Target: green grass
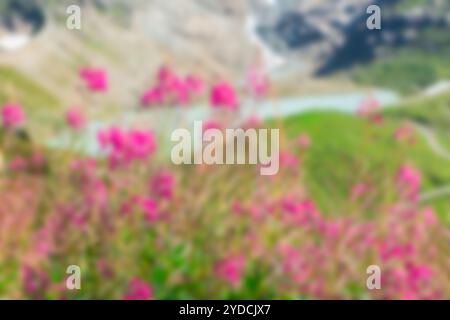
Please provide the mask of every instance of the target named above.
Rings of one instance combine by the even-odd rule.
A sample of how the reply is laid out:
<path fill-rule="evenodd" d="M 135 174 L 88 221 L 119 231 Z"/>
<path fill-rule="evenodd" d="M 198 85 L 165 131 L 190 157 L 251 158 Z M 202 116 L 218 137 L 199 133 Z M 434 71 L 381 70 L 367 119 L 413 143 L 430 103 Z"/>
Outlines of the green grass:
<path fill-rule="evenodd" d="M 424 176 L 423 187 L 424 191 L 432 190 L 439 186 L 450 185 L 450 166 L 448 161 L 434 154 L 424 140 L 420 136 L 416 145 L 401 144 L 395 141 L 393 137 L 396 128 L 401 124 L 403 120 L 387 118 L 384 124 L 377 126 L 368 126 L 364 120 L 351 115 L 335 112 L 312 112 L 288 118 L 284 122 L 285 132 L 289 138 L 295 137 L 300 133 L 307 133 L 311 136 L 313 143 L 306 155 L 305 164 L 305 176 L 308 189 L 313 197 L 325 212 L 335 215 L 345 215 L 350 208 L 348 198 L 352 186 L 362 181 L 369 180 L 378 185 L 383 185 L 387 183 L 387 179 L 393 179 L 399 166 L 405 163 L 411 163 L 420 169 Z M 450 224 L 450 201 L 446 199 L 438 199 L 435 203 L 431 203 L 438 211 L 444 221 Z"/>
<path fill-rule="evenodd" d="M 398 107 L 386 110 L 386 115 L 391 118 L 397 120 L 410 120 L 418 123 L 433 129 L 434 132 L 440 140 L 440 143 L 450 149 L 450 94 L 445 95 L 433 98 L 424 98 L 412 103 L 408 103 L 400 105 Z"/>
<path fill-rule="evenodd" d="M 30 79 L 10 66 L 0 65 L 0 107 L 6 103 L 15 103 L 20 104 L 24 108 L 27 115 L 27 128 L 32 136 L 37 136 L 42 137 L 48 134 L 51 126 L 54 122 L 55 115 L 59 117 L 58 113 L 61 109 L 61 103 L 53 94 L 36 82 Z"/>
<path fill-rule="evenodd" d="M 359 83 L 367 85 L 375 85 L 392 89 L 404 93 L 410 93 L 417 92 L 425 88 L 442 79 L 450 78 L 450 61 L 447 54 L 438 53 L 434 54 L 404 50 L 397 55 L 385 60 L 379 60 L 367 66 L 361 66 L 354 71 L 354 79 Z"/>
<path fill-rule="evenodd" d="M 59 104 L 57 98 L 37 83 L 29 79 L 10 66 L 0 66 L 0 105 L 9 102 L 16 102 L 22 104 L 27 110 L 31 112 L 39 110 L 47 110 L 50 108 L 56 108 Z"/>
<path fill-rule="evenodd" d="M 352 73 L 354 80 L 365 85 L 374 85 L 388 88 L 404 93 L 409 93 L 418 92 L 423 89 L 442 79 L 446 79 L 450 78 L 450 59 L 448 58 L 450 54 L 450 33 L 445 28 L 429 27 L 418 34 L 415 39 L 400 49 L 393 48 L 388 50 L 386 58 L 376 60 L 369 64 L 360 66 L 354 69 Z"/>

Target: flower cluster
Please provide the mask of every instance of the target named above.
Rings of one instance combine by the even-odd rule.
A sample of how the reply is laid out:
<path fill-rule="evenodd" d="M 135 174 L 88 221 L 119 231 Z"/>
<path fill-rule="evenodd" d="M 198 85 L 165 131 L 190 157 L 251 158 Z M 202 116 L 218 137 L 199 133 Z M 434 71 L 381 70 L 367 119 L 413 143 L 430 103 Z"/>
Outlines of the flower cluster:
<path fill-rule="evenodd" d="M 156 139 L 154 133 L 150 131 L 134 129 L 132 130 L 126 130 L 116 127 L 111 127 L 111 128 L 100 131 L 98 135 L 98 139 L 101 147 L 108 155 L 110 163 L 113 167 L 129 164 L 135 161 L 145 161 L 156 152 Z"/>
<path fill-rule="evenodd" d="M 194 75 L 188 75 L 185 77 L 180 76 L 169 67 L 163 65 L 159 70 L 156 76 L 156 84 L 151 87 L 145 92 L 141 98 L 141 104 L 145 107 L 167 105 L 186 105 L 190 103 L 192 99 L 203 94 L 205 87 L 203 80 L 199 77 Z"/>

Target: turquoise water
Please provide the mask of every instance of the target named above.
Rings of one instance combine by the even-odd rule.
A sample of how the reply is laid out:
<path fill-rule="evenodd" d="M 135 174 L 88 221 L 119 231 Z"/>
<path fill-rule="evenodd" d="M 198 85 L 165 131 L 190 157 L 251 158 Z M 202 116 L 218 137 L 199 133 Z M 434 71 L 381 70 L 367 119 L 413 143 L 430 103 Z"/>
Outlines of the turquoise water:
<path fill-rule="evenodd" d="M 160 142 L 165 141 L 170 145 L 170 133 L 175 129 L 180 127 L 191 128 L 194 121 L 204 121 L 209 119 L 211 115 L 211 108 L 207 106 L 198 106 L 187 108 L 167 108 L 144 110 L 132 110 L 122 113 L 120 119 L 114 119 L 110 121 L 96 122 L 91 122 L 74 144 L 72 135 L 68 132 L 62 134 L 48 142 L 49 146 L 55 148 L 75 148 L 79 151 L 91 155 L 100 155 L 100 150 L 97 141 L 97 134 L 100 129 L 115 125 L 126 127 L 132 127 L 137 126 L 152 129 L 157 133 Z M 329 111 L 338 111 L 348 113 L 355 113 L 360 104 L 368 95 L 363 92 L 354 92 L 350 93 L 332 94 L 312 96 L 293 97 L 261 102 L 257 104 L 245 103 L 241 108 L 241 115 L 243 119 L 251 115 L 256 115 L 263 119 L 289 116 L 313 110 Z M 399 96 L 391 91 L 383 90 L 376 90 L 371 93 L 371 97 L 377 99 L 384 108 L 400 100 Z"/>

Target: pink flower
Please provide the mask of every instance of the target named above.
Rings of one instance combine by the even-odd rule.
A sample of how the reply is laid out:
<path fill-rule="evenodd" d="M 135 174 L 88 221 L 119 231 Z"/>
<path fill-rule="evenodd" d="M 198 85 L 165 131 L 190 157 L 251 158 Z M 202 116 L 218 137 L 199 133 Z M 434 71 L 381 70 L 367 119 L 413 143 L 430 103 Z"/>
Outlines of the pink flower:
<path fill-rule="evenodd" d="M 83 129 L 86 125 L 86 119 L 84 115 L 79 109 L 75 108 L 72 108 L 66 112 L 66 121 L 67 123 L 72 129 L 79 130 Z"/>
<path fill-rule="evenodd" d="M 241 255 L 231 256 L 226 258 L 219 262 L 216 266 L 216 273 L 219 277 L 235 286 L 239 285 L 241 281 L 246 265 L 246 261 L 245 257 Z"/>
<path fill-rule="evenodd" d="M 134 211 L 136 206 L 139 205 L 139 204 L 141 200 L 138 196 L 133 196 L 131 197 L 123 203 L 120 209 L 120 213 L 124 216 L 128 216 L 129 215 Z"/>
<path fill-rule="evenodd" d="M 354 186 L 351 191 L 351 197 L 350 195 L 351 200 L 355 200 L 358 199 L 365 194 L 370 190 L 370 186 L 367 184 L 363 183 L 359 183 Z"/>
<path fill-rule="evenodd" d="M 417 201 L 418 199 L 421 186 L 421 173 L 413 167 L 408 165 L 403 165 L 399 170 L 397 174 L 397 182 L 402 193 L 403 194 L 412 201 Z"/>
<path fill-rule="evenodd" d="M 208 120 L 204 122 L 202 128 L 203 131 L 206 131 L 210 129 L 214 129 L 221 130 L 223 129 L 222 124 L 214 120 Z"/>
<path fill-rule="evenodd" d="M 98 134 L 98 140 L 102 149 L 107 152 L 111 166 L 115 167 L 128 164 L 135 161 L 143 161 L 147 159 L 156 152 L 156 139 L 154 134 L 152 131 L 138 130 L 132 130 L 126 131 L 117 127 L 113 127 L 109 129 L 100 131 Z"/>
<path fill-rule="evenodd" d="M 243 123 L 242 128 L 245 129 L 254 128 L 258 128 L 262 126 L 263 122 L 263 120 L 257 115 L 252 115 Z"/>
<path fill-rule="evenodd" d="M 107 73 L 104 69 L 98 68 L 82 68 L 80 71 L 81 78 L 85 81 L 86 86 L 92 91 L 97 92 L 104 92 L 108 90 L 108 78 Z"/>
<path fill-rule="evenodd" d="M 103 208 L 107 207 L 108 203 L 108 190 L 106 184 L 102 180 L 97 178 L 92 181 L 87 185 L 84 186 L 84 190 L 85 202 L 87 206 L 92 207 L 98 207 Z"/>
<path fill-rule="evenodd" d="M 128 144 L 127 148 L 128 156 L 129 157 L 136 160 L 145 160 L 156 151 L 156 140 L 153 132 L 141 130 L 131 130 L 128 134 Z"/>
<path fill-rule="evenodd" d="M 302 260 L 298 251 L 290 245 L 284 244 L 285 245 L 281 245 L 279 249 L 281 254 L 283 258 L 283 271 L 287 273 L 289 273 L 295 270 L 302 262 Z"/>
<path fill-rule="evenodd" d="M 95 176 L 95 173 L 97 169 L 97 163 L 96 159 L 88 158 L 84 159 L 78 159 L 74 160 L 71 164 L 71 169 L 79 174 L 84 178 L 85 178 L 89 180 Z"/>
<path fill-rule="evenodd" d="M 177 77 L 176 75 L 169 84 L 168 82 L 165 87 L 163 87 L 166 92 L 166 96 L 168 100 L 167 102 L 170 104 L 186 105 L 191 101 L 190 89 L 183 79 Z"/>
<path fill-rule="evenodd" d="M 231 110 L 236 111 L 239 105 L 236 93 L 233 87 L 229 83 L 222 81 L 212 87 L 211 91 L 210 98 L 211 105 L 215 108 L 223 108 Z"/>
<path fill-rule="evenodd" d="M 290 276 L 293 281 L 298 284 L 306 284 L 312 273 L 312 269 L 308 265 L 304 257 L 302 257 L 298 251 L 290 245 L 280 245 L 280 250 L 282 261 L 283 271 Z"/>
<path fill-rule="evenodd" d="M 105 259 L 101 258 L 96 261 L 96 268 L 101 275 L 105 278 L 110 279 L 114 277 L 114 271 L 112 267 Z"/>
<path fill-rule="evenodd" d="M 28 266 L 24 266 L 22 269 L 22 282 L 24 287 L 25 293 L 31 296 L 35 297 L 39 297 L 43 296 L 43 295 L 50 284 L 50 281 L 46 273 Z"/>
<path fill-rule="evenodd" d="M 159 84 L 165 85 L 170 84 L 177 76 L 175 72 L 168 66 L 165 65 L 160 67 L 157 73 L 157 80 Z"/>
<path fill-rule="evenodd" d="M 151 88 L 145 92 L 141 99 L 141 102 L 142 106 L 146 106 L 144 107 L 151 106 L 160 105 L 164 103 L 164 94 L 161 88 L 157 86 L 152 88 Z"/>
<path fill-rule="evenodd" d="M 342 221 L 323 221 L 321 224 L 320 228 L 325 237 L 330 238 L 336 238 L 343 233 L 344 227 L 344 225 Z"/>
<path fill-rule="evenodd" d="M 159 105 L 187 105 L 195 95 L 200 95 L 204 90 L 204 82 L 198 77 L 193 75 L 189 75 L 185 78 L 181 77 L 171 68 L 167 66 L 162 66 L 158 71 L 156 77 L 156 83 L 151 88 L 147 90 L 141 98 L 141 105 L 145 107 Z"/>
<path fill-rule="evenodd" d="M 83 229 L 86 225 L 88 221 L 88 217 L 85 210 L 79 210 L 74 207 L 68 206 L 66 207 L 62 207 L 60 211 L 61 216 L 65 216 L 64 217 L 66 221 L 70 221 L 73 225 L 80 229 Z"/>
<path fill-rule="evenodd" d="M 153 94 L 155 98 L 163 103 L 168 104 L 178 104 L 183 105 L 187 104 L 190 100 L 190 89 L 187 83 L 176 74 L 170 67 L 166 66 L 162 66 L 159 70 L 156 78 L 157 82 L 153 90 Z"/>
<path fill-rule="evenodd" d="M 36 152 L 32 154 L 30 161 L 34 169 L 39 169 L 43 168 L 46 164 L 46 159 L 44 154 L 40 152 Z"/>
<path fill-rule="evenodd" d="M 301 134 L 297 139 L 297 144 L 302 148 L 306 149 L 310 147 L 311 143 L 311 138 L 306 134 Z"/>
<path fill-rule="evenodd" d="M 261 98 L 266 97 L 270 88 L 270 84 L 269 80 L 261 69 L 256 66 L 254 66 L 249 70 L 247 78 L 249 90 L 252 95 L 256 98 Z"/>
<path fill-rule="evenodd" d="M 143 211 L 144 211 L 144 215 L 147 222 L 152 223 L 156 222 L 157 221 L 159 217 L 158 210 L 158 203 L 152 199 L 148 198 L 146 198 L 140 200 L 140 205 Z"/>
<path fill-rule="evenodd" d="M 422 213 L 425 223 L 428 226 L 432 226 L 437 224 L 438 220 L 436 216 L 436 214 L 433 208 L 428 207 L 424 209 Z"/>
<path fill-rule="evenodd" d="M 9 169 L 12 171 L 21 171 L 27 168 L 28 164 L 27 160 L 22 157 L 18 156 L 17 155 L 9 164 Z"/>
<path fill-rule="evenodd" d="M 151 181 L 151 188 L 154 193 L 158 196 L 165 199 L 171 199 L 173 196 L 175 184 L 175 179 L 174 175 L 170 172 L 166 170 L 161 171 L 155 175 Z"/>
<path fill-rule="evenodd" d="M 415 143 L 415 140 L 414 129 L 411 125 L 407 124 L 398 128 L 395 133 L 395 139 L 400 142 L 404 142 Z"/>
<path fill-rule="evenodd" d="M 234 214 L 239 215 L 243 213 L 244 209 L 243 205 L 238 201 L 234 201 L 231 206 L 231 210 Z"/>
<path fill-rule="evenodd" d="M 360 105 L 357 111 L 357 114 L 364 117 L 367 117 L 380 110 L 380 105 L 379 101 L 373 98 L 368 98 L 364 100 L 363 100 Z"/>
<path fill-rule="evenodd" d="M 379 247 L 379 251 L 381 259 L 386 262 L 387 261 L 394 259 L 404 260 L 411 256 L 415 253 L 415 247 L 411 244 L 407 244 L 403 245 L 390 242 L 385 242 L 381 243 Z"/>
<path fill-rule="evenodd" d="M 409 274 L 410 282 L 415 282 L 426 281 L 432 278 L 433 274 L 433 273 L 432 269 L 427 266 L 411 265 L 409 265 Z"/>
<path fill-rule="evenodd" d="M 390 270 L 387 270 L 384 277 L 382 277 L 382 282 L 383 290 L 389 293 L 391 297 L 399 296 L 402 299 L 439 299 L 440 293 L 431 288 L 434 272 L 429 266 L 416 264 L 408 261 Z"/>
<path fill-rule="evenodd" d="M 52 231 L 45 227 L 43 227 L 37 231 L 36 236 L 34 240 L 34 249 L 39 256 L 43 258 L 48 258 L 48 256 L 51 252 L 53 248 L 52 238 L 53 236 Z"/>
<path fill-rule="evenodd" d="M 379 101 L 373 98 L 368 98 L 362 102 L 357 111 L 357 115 L 362 116 L 360 117 L 367 118 L 370 122 L 378 124 L 382 122 L 383 121 L 383 117 L 380 111 L 380 105 Z"/>
<path fill-rule="evenodd" d="M 280 166 L 284 168 L 297 169 L 298 169 L 300 162 L 296 155 L 288 151 L 282 151 L 279 156 Z"/>
<path fill-rule="evenodd" d="M 190 93 L 194 95 L 201 95 L 205 90 L 205 85 L 203 81 L 200 77 L 193 75 L 188 75 L 185 80 L 186 85 Z"/>
<path fill-rule="evenodd" d="M 136 279 L 131 280 L 129 284 L 129 291 L 124 297 L 125 300 L 150 300 L 154 298 L 153 291 L 150 285 L 144 281 L 138 278 L 134 278 Z"/>
<path fill-rule="evenodd" d="M 19 126 L 23 125 L 26 119 L 25 114 L 21 106 L 20 105 L 12 104 L 7 104 L 2 108 L 1 113 L 3 126 L 6 128 L 11 129 L 15 128 Z"/>
<path fill-rule="evenodd" d="M 121 205 L 120 212 L 123 216 L 128 216 L 137 208 L 143 212 L 145 220 L 150 223 L 156 222 L 160 217 L 159 211 L 159 207 L 157 202 L 151 198 L 147 198 L 138 196 L 132 196 Z"/>
<path fill-rule="evenodd" d="M 316 207 L 316 206 L 312 200 L 297 201 L 294 199 L 287 197 L 281 203 L 283 211 L 287 213 L 289 218 L 293 219 L 294 222 L 300 225 L 305 225 L 310 223 L 319 222 L 321 216 L 320 212 Z"/>

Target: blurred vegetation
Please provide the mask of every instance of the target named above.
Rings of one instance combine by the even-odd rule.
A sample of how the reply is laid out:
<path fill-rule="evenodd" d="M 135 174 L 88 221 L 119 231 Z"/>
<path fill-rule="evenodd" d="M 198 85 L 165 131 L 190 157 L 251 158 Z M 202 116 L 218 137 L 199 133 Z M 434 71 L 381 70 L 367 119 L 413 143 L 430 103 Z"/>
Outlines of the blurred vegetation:
<path fill-rule="evenodd" d="M 445 95 L 433 98 L 423 98 L 417 101 L 400 105 L 399 107 L 386 110 L 386 115 L 393 119 L 409 119 L 423 125 L 433 129 L 434 133 L 440 138 L 440 143 L 450 148 L 450 129 L 449 124 L 450 120 L 450 94 Z"/>
<path fill-rule="evenodd" d="M 9 102 L 15 102 L 19 101 L 31 112 L 41 109 L 42 110 L 48 110 L 57 107 L 59 103 L 58 99 L 39 84 L 26 77 L 10 66 L 0 66 L 0 81 L 2 85 L 0 87 L 0 105 Z"/>
<path fill-rule="evenodd" d="M 442 79 L 446 79 L 450 78 L 450 61 L 448 58 L 450 54 L 450 33 L 447 29 L 428 28 L 419 34 L 416 41 L 401 49 L 396 49 L 389 54 L 387 58 L 377 60 L 367 65 L 362 65 L 356 68 L 353 72 L 353 78 L 359 83 L 367 85 L 374 85 L 389 88 L 400 92 L 406 94 L 417 92 L 433 84 Z"/>
<path fill-rule="evenodd" d="M 431 149 L 423 137 L 417 135 L 415 144 L 402 143 L 395 141 L 394 136 L 395 130 L 407 120 L 411 119 L 405 108 L 394 108 L 386 113 L 386 118 L 383 124 L 369 127 L 365 124 L 367 120 L 350 115 L 336 112 L 311 112 L 286 119 L 284 123 L 285 131 L 289 138 L 295 137 L 302 133 L 307 133 L 312 139 L 311 149 L 307 152 L 304 167 L 306 183 L 313 197 L 324 211 L 337 216 L 346 214 L 349 209 L 349 200 L 352 187 L 361 182 L 369 182 L 379 185 L 384 185 L 383 179 L 394 176 L 397 169 L 404 163 L 411 163 L 423 172 L 423 191 L 427 192 L 450 184 L 450 170 L 449 161 L 433 153 Z M 450 225 L 450 200 L 444 198 L 432 201 L 444 222 Z M 417 113 L 422 112 L 427 113 L 427 104 L 422 104 L 413 107 Z"/>

